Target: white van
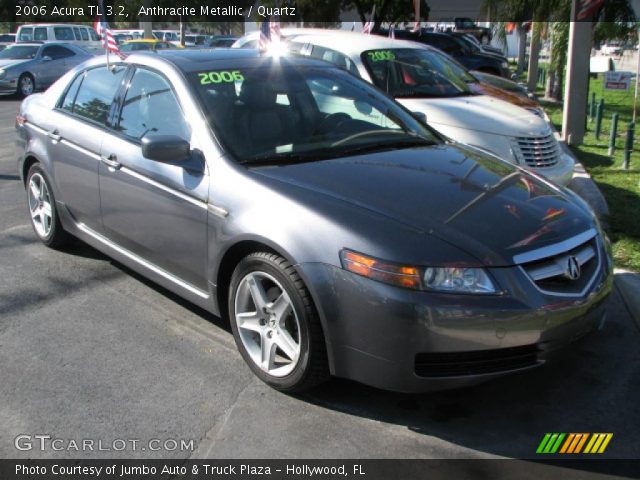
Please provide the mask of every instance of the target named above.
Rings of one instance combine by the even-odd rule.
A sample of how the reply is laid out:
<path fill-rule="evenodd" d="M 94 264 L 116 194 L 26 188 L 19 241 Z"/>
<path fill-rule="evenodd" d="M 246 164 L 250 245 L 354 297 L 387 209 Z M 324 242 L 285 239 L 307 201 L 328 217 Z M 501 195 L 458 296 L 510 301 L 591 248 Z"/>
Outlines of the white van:
<path fill-rule="evenodd" d="M 40 24 L 27 24 L 23 25 L 18 28 L 16 42 L 65 42 L 87 47 L 101 47 L 100 39 L 92 25 L 82 24 L 67 24 L 57 23 L 47 24 L 44 23 Z"/>

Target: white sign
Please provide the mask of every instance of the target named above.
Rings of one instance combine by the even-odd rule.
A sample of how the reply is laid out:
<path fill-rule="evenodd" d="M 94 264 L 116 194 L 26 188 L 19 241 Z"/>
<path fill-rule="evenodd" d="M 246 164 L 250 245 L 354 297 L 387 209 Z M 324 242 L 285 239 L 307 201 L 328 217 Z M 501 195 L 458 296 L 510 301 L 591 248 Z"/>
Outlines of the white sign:
<path fill-rule="evenodd" d="M 605 73 L 605 79 L 604 88 L 614 90 L 628 90 L 630 86 L 631 78 L 631 72 L 625 71 L 610 71 Z"/>

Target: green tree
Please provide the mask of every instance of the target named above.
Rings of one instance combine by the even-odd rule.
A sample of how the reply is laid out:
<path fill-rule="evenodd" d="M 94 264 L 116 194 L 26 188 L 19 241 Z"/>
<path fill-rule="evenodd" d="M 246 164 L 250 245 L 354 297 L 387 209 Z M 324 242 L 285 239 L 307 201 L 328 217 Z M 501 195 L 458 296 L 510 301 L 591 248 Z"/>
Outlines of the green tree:
<path fill-rule="evenodd" d="M 352 9 L 356 11 L 360 18 L 363 25 L 369 18 L 375 5 L 374 31 L 379 29 L 383 22 L 394 23 L 410 22 L 415 20 L 414 13 L 413 2 L 409 0 L 342 0 L 341 7 L 348 10 Z M 430 10 L 426 0 L 421 0 L 421 5 L 420 12 L 421 20 L 427 20 Z"/>

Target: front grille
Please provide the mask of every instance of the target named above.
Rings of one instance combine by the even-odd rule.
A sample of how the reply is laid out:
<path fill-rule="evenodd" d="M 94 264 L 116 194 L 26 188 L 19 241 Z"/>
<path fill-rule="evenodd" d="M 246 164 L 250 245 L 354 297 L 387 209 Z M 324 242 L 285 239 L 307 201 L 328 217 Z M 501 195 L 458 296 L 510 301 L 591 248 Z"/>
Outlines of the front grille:
<path fill-rule="evenodd" d="M 513 347 L 498 349 L 461 352 L 448 352 L 444 353 L 434 352 L 428 352 L 418 353 L 415 358 L 415 374 L 422 377 L 443 377 L 475 375 L 502 372 L 530 367 L 539 363 L 537 356 L 540 350 L 537 345 L 527 345 L 525 346 Z"/>
<path fill-rule="evenodd" d="M 519 137 L 515 138 L 512 144 L 513 149 L 516 159 L 520 164 L 535 168 L 541 168 L 554 166 L 558 163 L 561 152 L 557 141 L 553 133 L 542 136 Z"/>
<path fill-rule="evenodd" d="M 536 286 L 545 293 L 574 296 L 583 295 L 595 278 L 600 264 L 600 252 L 596 236 L 586 242 L 564 252 L 521 265 L 522 269 Z M 580 277 L 574 279 L 570 278 L 569 263 L 573 256 L 579 266 Z"/>

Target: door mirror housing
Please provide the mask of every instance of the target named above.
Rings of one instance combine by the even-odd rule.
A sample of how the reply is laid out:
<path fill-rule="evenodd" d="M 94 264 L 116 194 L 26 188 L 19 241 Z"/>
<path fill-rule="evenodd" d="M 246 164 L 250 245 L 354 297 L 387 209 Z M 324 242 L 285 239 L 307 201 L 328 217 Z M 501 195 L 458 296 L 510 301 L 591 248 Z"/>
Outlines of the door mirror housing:
<path fill-rule="evenodd" d="M 410 113 L 412 114 L 412 115 L 415 119 L 424 124 L 427 124 L 427 117 L 425 113 L 420 111 L 415 111 Z"/>
<path fill-rule="evenodd" d="M 164 163 L 169 163 L 174 164 L 183 162 L 190 158 L 190 146 L 189 142 L 175 135 L 145 135 L 141 140 L 142 157 L 152 160 Z"/>
<path fill-rule="evenodd" d="M 51 57 L 47 55 L 48 56 L 43 56 L 42 59 L 43 62 L 47 62 L 52 61 L 52 57 Z"/>

